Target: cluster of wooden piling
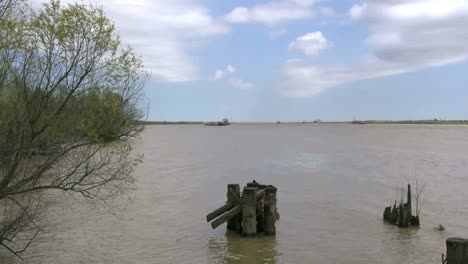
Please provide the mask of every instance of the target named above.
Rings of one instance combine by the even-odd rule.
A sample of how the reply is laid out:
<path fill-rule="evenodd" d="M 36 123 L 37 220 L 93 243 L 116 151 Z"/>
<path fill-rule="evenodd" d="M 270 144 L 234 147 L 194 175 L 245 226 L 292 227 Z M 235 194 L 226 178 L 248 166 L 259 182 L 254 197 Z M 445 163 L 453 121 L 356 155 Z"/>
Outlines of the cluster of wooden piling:
<path fill-rule="evenodd" d="M 445 257 L 443 253 L 442 255 L 442 264 L 467 264 L 468 262 L 468 239 L 458 238 L 448 238 L 446 241 L 447 252 L 447 256 Z"/>
<path fill-rule="evenodd" d="M 420 226 L 419 220 L 419 216 L 417 214 L 416 216 L 412 215 L 411 190 L 411 186 L 412 185 L 408 184 L 407 203 L 401 201 L 398 206 L 396 200 L 393 206 L 386 207 L 384 211 L 383 217 L 384 221 L 395 225 L 402 228 L 406 228 L 410 226 Z"/>
<path fill-rule="evenodd" d="M 246 185 L 241 193 L 239 184 L 229 184 L 227 187 L 227 200 L 226 204 L 207 215 L 207 222 L 214 220 L 211 224 L 213 230 L 227 221 L 227 229 L 240 233 L 244 236 L 256 236 L 259 232 L 267 236 L 274 236 L 276 232 L 275 224 L 278 219 L 276 204 L 277 202 L 276 196 L 277 188 L 271 185 L 263 185 L 254 181 Z"/>

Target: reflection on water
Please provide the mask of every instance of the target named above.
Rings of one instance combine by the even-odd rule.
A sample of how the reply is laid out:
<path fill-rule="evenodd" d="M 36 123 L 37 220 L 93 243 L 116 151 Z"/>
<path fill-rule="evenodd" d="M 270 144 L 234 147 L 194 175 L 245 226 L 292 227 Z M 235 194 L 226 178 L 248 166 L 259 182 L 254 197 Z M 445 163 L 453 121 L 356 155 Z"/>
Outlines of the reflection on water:
<path fill-rule="evenodd" d="M 209 252 L 210 259 L 210 263 L 229 264 L 234 264 L 243 263 L 248 264 L 252 263 L 275 264 L 278 256 L 278 252 L 276 248 L 276 241 L 274 237 L 269 237 L 261 236 L 250 238 L 245 238 L 234 232 L 227 231 L 225 238 L 210 238 L 208 241 L 207 248 Z"/>

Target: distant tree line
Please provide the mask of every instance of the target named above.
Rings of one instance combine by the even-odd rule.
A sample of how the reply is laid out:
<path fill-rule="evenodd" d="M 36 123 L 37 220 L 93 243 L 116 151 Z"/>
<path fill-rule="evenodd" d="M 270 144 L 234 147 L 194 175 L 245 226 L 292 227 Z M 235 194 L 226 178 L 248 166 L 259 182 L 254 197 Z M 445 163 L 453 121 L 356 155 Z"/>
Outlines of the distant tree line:
<path fill-rule="evenodd" d="M 468 120 L 448 120 L 436 119 L 433 119 L 429 120 L 373 120 L 365 121 L 369 124 L 468 124 Z"/>
<path fill-rule="evenodd" d="M 188 125 L 199 124 L 203 124 L 203 122 L 201 121 L 141 121 L 140 123 L 143 125 Z"/>

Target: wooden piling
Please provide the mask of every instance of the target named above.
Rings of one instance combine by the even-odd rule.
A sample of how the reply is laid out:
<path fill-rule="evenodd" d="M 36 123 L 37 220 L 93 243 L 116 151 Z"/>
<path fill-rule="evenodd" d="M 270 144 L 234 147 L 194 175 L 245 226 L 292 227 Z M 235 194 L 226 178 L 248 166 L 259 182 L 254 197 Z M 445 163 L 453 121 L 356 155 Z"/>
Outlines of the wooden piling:
<path fill-rule="evenodd" d="M 406 228 L 410 226 L 419 226 L 419 216 L 412 216 L 412 197 L 411 186 L 412 185 L 408 184 L 407 195 L 407 200 L 406 204 L 402 199 L 397 207 L 396 200 L 393 207 L 385 207 L 383 217 L 384 221 L 388 222 L 402 228 Z"/>
<path fill-rule="evenodd" d="M 273 186 L 269 186 L 265 188 L 265 198 L 264 219 L 264 234 L 267 236 L 273 236 L 276 234 L 276 230 L 275 223 L 277 219 L 276 212 L 276 198 L 277 188 Z"/>
<path fill-rule="evenodd" d="M 398 210 L 396 204 L 397 206 L 397 202 L 395 201 L 393 206 L 392 209 L 390 223 L 391 223 L 395 225 L 397 223 L 398 219 Z"/>
<path fill-rule="evenodd" d="M 240 188 L 239 184 L 229 184 L 227 187 L 227 203 L 206 216 L 208 222 L 212 221 L 211 226 L 215 229 L 227 221 L 227 229 L 241 233 L 244 237 L 255 236 L 259 233 L 264 233 L 269 236 L 276 235 L 275 222 L 280 218 L 276 208 L 276 197 L 277 189 L 273 186 L 260 184 L 255 181 L 247 184 L 243 191 L 242 195 L 240 195 Z"/>
<path fill-rule="evenodd" d="M 248 187 L 254 188 L 253 187 L 259 188 L 260 184 L 256 182 L 250 182 L 246 184 L 247 186 Z"/>
<path fill-rule="evenodd" d="M 456 238 L 448 238 L 446 241 L 447 252 L 446 261 L 447 264 L 464 264 L 468 263 L 468 239 Z"/>
<path fill-rule="evenodd" d="M 238 184 L 229 184 L 227 187 L 227 197 L 228 203 L 234 204 L 239 202 L 240 196 L 240 185 Z M 230 219 L 227 223 L 227 228 L 228 230 L 241 231 L 241 223 L 242 219 L 240 215 L 236 215 Z"/>
<path fill-rule="evenodd" d="M 403 207 L 402 216 L 402 220 L 400 228 L 401 227 L 405 228 L 409 227 L 409 215 L 408 204 L 404 204 Z"/>
<path fill-rule="evenodd" d="M 403 223 L 403 204 L 401 201 L 398 208 L 398 224 L 396 224 L 400 227 L 402 227 Z"/>
<path fill-rule="evenodd" d="M 384 221 L 386 221 L 390 222 L 392 217 L 392 212 L 391 214 L 392 209 L 390 205 L 389 207 L 385 207 L 384 211 L 383 216 Z"/>
<path fill-rule="evenodd" d="M 245 187 L 243 191 L 241 202 L 242 202 L 242 219 L 243 223 L 242 230 L 242 235 L 246 237 L 252 236 L 256 236 L 257 230 L 256 215 L 256 211 L 257 197 L 256 199 L 257 191 L 257 187 Z"/>
<path fill-rule="evenodd" d="M 411 185 L 409 184 L 408 183 L 407 198 L 408 211 L 409 217 L 407 218 L 411 218 L 412 214 L 412 202 Z"/>

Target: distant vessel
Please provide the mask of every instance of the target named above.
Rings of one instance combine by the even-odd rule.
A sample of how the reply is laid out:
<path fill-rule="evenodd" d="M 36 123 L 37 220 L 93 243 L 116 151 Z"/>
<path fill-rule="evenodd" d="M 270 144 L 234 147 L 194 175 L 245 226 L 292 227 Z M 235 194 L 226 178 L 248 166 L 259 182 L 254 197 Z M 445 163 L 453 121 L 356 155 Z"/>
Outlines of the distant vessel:
<path fill-rule="evenodd" d="M 231 125 L 231 124 L 227 118 L 225 118 L 221 121 L 215 122 L 210 122 L 203 124 L 206 126 L 226 126 Z"/>
<path fill-rule="evenodd" d="M 366 122 L 361 120 L 354 120 L 350 123 L 354 124 L 358 124 L 363 125 L 361 124 L 366 124 Z"/>

